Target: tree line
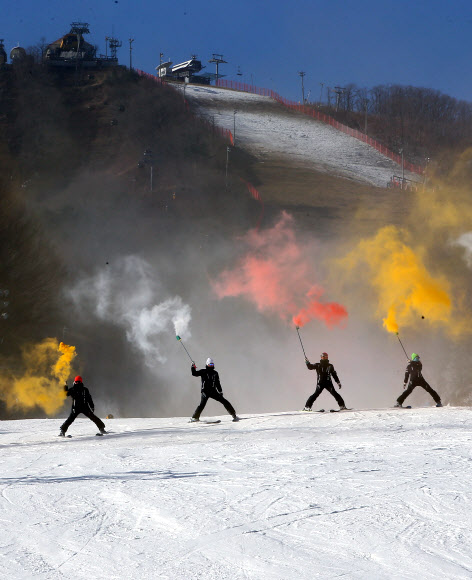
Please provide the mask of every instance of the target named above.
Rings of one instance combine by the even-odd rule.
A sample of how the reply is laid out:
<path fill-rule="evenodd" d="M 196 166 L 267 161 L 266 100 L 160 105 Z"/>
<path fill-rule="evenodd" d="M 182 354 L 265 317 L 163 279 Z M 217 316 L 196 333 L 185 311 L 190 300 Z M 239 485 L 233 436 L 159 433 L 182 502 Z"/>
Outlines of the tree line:
<path fill-rule="evenodd" d="M 396 85 L 379 85 L 370 89 L 361 88 L 354 84 L 350 84 L 345 87 L 327 88 L 327 102 L 315 106 L 344 124 L 366 133 L 384 144 L 395 152 L 404 154 L 409 161 L 424 165 L 446 152 L 457 152 L 472 145 L 472 103 L 457 99 L 430 88 Z"/>

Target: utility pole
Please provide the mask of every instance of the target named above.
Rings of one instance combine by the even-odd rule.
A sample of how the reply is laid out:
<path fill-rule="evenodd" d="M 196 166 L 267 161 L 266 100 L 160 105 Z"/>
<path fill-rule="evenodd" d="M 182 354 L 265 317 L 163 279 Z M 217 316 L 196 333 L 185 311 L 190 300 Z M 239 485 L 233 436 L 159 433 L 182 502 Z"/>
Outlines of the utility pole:
<path fill-rule="evenodd" d="M 322 95 L 323 91 L 324 83 L 319 83 L 321 88 L 320 87 L 320 92 L 319 107 L 321 107 L 322 99 Z"/>
<path fill-rule="evenodd" d="M 129 38 L 129 61 L 130 59 L 129 69 L 131 72 L 132 68 L 132 43 L 134 42 L 134 38 Z"/>
<path fill-rule="evenodd" d="M 233 141 L 235 144 L 235 135 L 236 131 L 235 120 L 237 112 L 236 108 L 234 111 L 234 115 L 233 122 L 234 120 L 233 127 Z"/>
<path fill-rule="evenodd" d="M 305 104 L 304 87 L 304 77 L 306 73 L 303 71 L 299 71 L 298 74 L 301 78 L 302 94 L 302 102 L 303 106 Z"/>
<path fill-rule="evenodd" d="M 164 53 L 160 52 L 159 56 L 160 60 L 160 65 L 162 64 L 163 56 L 164 58 Z"/>
<path fill-rule="evenodd" d="M 223 55 L 221 54 L 215 54 L 215 52 L 212 56 L 212 59 L 209 60 L 209 63 L 215 63 L 216 65 L 216 73 L 215 86 L 219 85 L 218 84 L 219 74 L 219 64 L 225 64 L 228 62 L 223 59 Z"/>

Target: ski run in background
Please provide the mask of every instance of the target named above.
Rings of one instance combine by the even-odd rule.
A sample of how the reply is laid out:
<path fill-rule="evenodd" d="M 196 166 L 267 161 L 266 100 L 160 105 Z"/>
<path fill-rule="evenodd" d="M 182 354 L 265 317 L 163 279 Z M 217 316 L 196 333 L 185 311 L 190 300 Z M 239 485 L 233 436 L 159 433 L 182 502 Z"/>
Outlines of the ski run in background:
<path fill-rule="evenodd" d="M 472 417 L 470 408 L 436 408 L 357 410 L 344 413 L 315 413 L 291 412 L 243 416 L 238 424 L 225 414 L 213 428 L 188 423 L 188 417 L 165 419 L 117 419 L 106 421 L 111 433 L 98 439 L 94 425 L 86 418 L 78 418 L 71 427 L 72 440 L 57 437 L 61 420 L 1 421 L 0 426 L 1 465 L 0 484 L 0 579 L 107 579 L 230 580 L 393 579 L 472 579 Z"/>
<path fill-rule="evenodd" d="M 392 175 L 401 175 L 401 167 L 396 163 L 370 146 L 326 124 L 304 115 L 290 111 L 269 97 L 214 87 L 187 85 L 185 92 L 186 98 L 197 105 L 200 113 L 211 123 L 234 132 L 236 145 L 248 150 L 260 160 L 264 160 L 268 156 L 281 157 L 301 166 L 385 188 Z M 421 181 L 421 176 L 405 171 L 405 177 L 417 181 Z"/>

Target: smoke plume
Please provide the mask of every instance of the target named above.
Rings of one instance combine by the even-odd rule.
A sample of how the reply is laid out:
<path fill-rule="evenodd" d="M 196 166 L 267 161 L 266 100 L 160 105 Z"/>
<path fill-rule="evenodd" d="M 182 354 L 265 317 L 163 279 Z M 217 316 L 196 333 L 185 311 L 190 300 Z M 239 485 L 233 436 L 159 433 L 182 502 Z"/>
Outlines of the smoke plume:
<path fill-rule="evenodd" d="M 91 277 L 83 279 L 69 292 L 79 312 L 87 316 L 91 314 L 100 320 L 105 321 L 123 328 L 127 339 L 137 351 L 143 355 L 145 363 L 151 368 L 157 360 L 162 363 L 167 360 L 162 338 L 171 331 L 189 337 L 189 325 L 191 318 L 191 308 L 178 296 L 169 297 L 160 302 L 155 299 L 164 292 L 149 263 L 137 256 L 129 256 L 119 260 L 113 265 Z"/>
<path fill-rule="evenodd" d="M 49 415 L 54 415 L 62 406 L 66 395 L 62 387 L 71 374 L 71 363 L 76 355 L 75 347 L 58 342 L 55 338 L 47 338 L 39 344 L 23 348 L 23 363 L 25 370 L 21 377 L 9 376 L 0 377 L 2 385 L 2 399 L 6 402 L 8 409 L 15 408 L 25 410 L 40 407 Z"/>
<path fill-rule="evenodd" d="M 400 239 L 403 234 L 394 226 L 388 226 L 379 230 L 374 237 L 361 240 L 357 245 L 346 257 L 339 261 L 339 265 L 351 281 L 359 279 L 362 271 L 367 274 L 366 280 L 375 290 L 377 302 L 374 308 L 377 314 L 383 317 L 383 325 L 390 332 L 398 332 L 400 327 L 414 326 L 422 316 L 432 324 L 439 323 L 447 326 L 452 324 L 451 315 L 452 308 L 448 281 L 442 276 L 433 277 L 422 262 L 420 253 L 414 251 Z"/>
<path fill-rule="evenodd" d="M 278 222 L 272 228 L 264 230 L 251 230 L 241 241 L 246 248 L 246 252 L 233 269 L 224 270 L 213 283 L 213 289 L 218 298 L 242 296 L 256 306 L 260 312 L 275 313 L 282 319 L 286 321 L 292 320 L 297 326 L 302 326 L 312 319 L 321 320 L 330 328 L 342 322 L 347 316 L 347 310 L 340 304 L 320 301 L 324 291 L 320 284 L 314 283 L 315 273 L 296 238 L 292 217 L 284 211 Z"/>

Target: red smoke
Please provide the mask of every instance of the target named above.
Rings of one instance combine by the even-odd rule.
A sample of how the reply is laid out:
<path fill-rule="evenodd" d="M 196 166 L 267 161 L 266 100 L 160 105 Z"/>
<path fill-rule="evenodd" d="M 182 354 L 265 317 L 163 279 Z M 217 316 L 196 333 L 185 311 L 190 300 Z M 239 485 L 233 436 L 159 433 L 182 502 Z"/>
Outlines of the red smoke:
<path fill-rule="evenodd" d="M 308 260 L 304 257 L 301 249 L 296 240 L 291 216 L 284 212 L 274 228 L 262 231 L 250 230 L 243 240 L 248 249 L 246 254 L 233 269 L 223 271 L 213 284 L 213 288 L 218 298 L 242 296 L 254 304 L 260 312 L 275 312 L 284 320 L 292 319 L 293 323 L 300 327 L 306 324 L 309 320 L 316 319 L 322 320 L 330 328 L 339 323 L 347 316 L 347 312 L 343 306 L 336 303 L 325 303 L 320 301 L 323 291 L 321 287 L 313 282 L 313 273 Z"/>

